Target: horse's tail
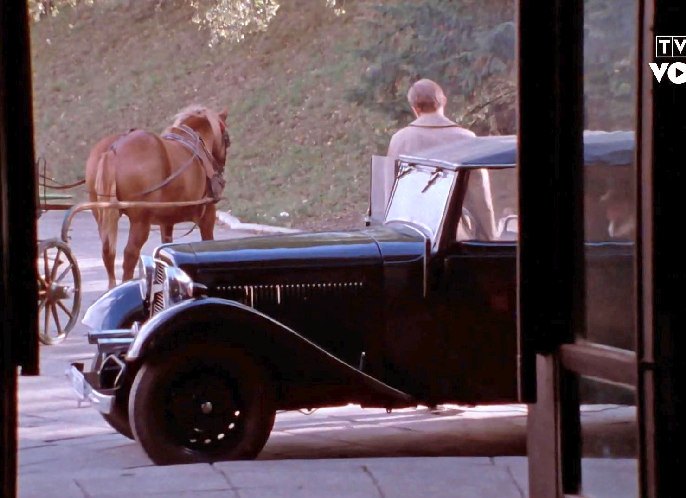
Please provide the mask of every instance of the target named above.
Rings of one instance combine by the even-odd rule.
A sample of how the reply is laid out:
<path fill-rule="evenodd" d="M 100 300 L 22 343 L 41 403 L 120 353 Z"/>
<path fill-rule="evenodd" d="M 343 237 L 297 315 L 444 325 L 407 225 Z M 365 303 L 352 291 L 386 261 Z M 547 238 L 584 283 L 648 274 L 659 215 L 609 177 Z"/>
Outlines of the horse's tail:
<path fill-rule="evenodd" d="M 111 152 L 107 151 L 101 155 L 97 165 L 95 181 L 95 192 L 97 197 L 97 201 L 106 201 L 108 202 L 117 200 L 115 170 L 109 159 Z M 118 227 L 118 221 L 120 214 L 118 209 L 106 208 L 97 208 L 98 214 L 96 217 L 100 234 L 104 249 L 106 244 L 110 253 L 114 254 L 116 250 Z"/>

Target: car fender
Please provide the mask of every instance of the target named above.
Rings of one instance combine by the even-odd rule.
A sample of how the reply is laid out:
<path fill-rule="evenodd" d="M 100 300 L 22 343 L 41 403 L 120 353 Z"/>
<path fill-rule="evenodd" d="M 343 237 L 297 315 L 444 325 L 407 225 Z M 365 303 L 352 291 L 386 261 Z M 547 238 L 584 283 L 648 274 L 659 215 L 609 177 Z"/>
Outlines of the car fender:
<path fill-rule="evenodd" d="M 291 372 L 307 372 L 307 379 L 317 379 L 322 382 L 334 381 L 360 388 L 376 401 L 383 400 L 387 407 L 417 405 L 412 397 L 351 366 L 337 358 L 287 326 L 252 308 L 237 302 L 218 298 L 199 298 L 182 302 L 159 313 L 142 326 L 127 353 L 127 363 L 139 364 L 154 356 L 158 348 L 162 349 L 180 344 L 188 334 L 193 334 L 193 340 L 198 341 L 220 339 L 222 343 L 242 348 L 252 356 L 269 365 L 282 379 Z"/>
<path fill-rule="evenodd" d="M 82 321 L 92 332 L 129 328 L 134 321 L 144 321 L 148 315 L 141 289 L 141 283 L 137 280 L 131 280 L 112 288 L 94 302 L 87 310 Z"/>

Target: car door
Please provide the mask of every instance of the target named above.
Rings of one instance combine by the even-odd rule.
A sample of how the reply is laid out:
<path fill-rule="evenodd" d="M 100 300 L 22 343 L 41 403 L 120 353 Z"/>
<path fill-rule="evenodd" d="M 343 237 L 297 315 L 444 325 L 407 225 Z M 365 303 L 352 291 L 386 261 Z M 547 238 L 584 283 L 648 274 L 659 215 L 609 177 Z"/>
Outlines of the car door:
<path fill-rule="evenodd" d="M 452 216 L 456 220 L 444 238 L 445 242 L 434 260 L 432 294 L 443 343 L 442 377 L 445 394 L 456 401 L 469 402 L 508 402 L 517 400 L 518 348 L 516 325 L 516 182 L 512 183 L 514 168 L 506 170 L 463 171 L 460 181 L 466 184 L 456 190 L 465 194 L 453 201 L 460 216 Z M 491 227 L 483 228 L 487 222 Z"/>

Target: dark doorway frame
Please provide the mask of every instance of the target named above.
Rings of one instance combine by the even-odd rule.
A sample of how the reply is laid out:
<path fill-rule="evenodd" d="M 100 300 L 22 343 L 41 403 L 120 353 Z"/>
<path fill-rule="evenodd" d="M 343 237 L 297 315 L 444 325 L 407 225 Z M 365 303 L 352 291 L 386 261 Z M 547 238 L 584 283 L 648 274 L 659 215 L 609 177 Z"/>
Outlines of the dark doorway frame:
<path fill-rule="evenodd" d="M 642 497 L 680 496 L 679 488 L 683 485 L 683 473 L 686 469 L 684 456 L 677 446 L 685 439 L 686 411 L 686 300 L 686 258 L 682 247 L 676 243 L 674 231 L 682 223 L 681 219 L 686 171 L 683 166 L 683 146 L 686 135 L 686 85 L 677 85 L 664 79 L 658 84 L 648 66 L 649 62 L 663 62 L 655 58 L 655 35 L 686 35 L 686 3 L 678 0 L 644 0 L 641 4 L 640 18 L 639 95 L 638 151 L 640 167 L 638 173 L 638 225 L 639 229 L 637 274 L 639 286 L 637 324 L 637 377 L 639 416 L 640 466 L 640 489 Z M 686 63 L 686 57 L 667 61 Z"/>
<path fill-rule="evenodd" d="M 580 157 L 583 120 L 582 54 L 583 42 L 583 0 L 554 0 L 543 3 L 532 0 L 518 0 L 520 240 L 518 258 L 520 340 L 531 345 L 536 352 L 536 377 L 521 379 L 536 395 L 536 403 L 530 405 L 528 430 L 529 488 L 531 497 L 558 497 L 582 494 L 578 376 L 585 375 L 636 387 L 638 400 L 639 490 L 642 497 L 678 496 L 684 456 L 673 450 L 674 441 L 683 441 L 686 412 L 684 403 L 686 336 L 686 256 L 673 237 L 678 227 L 686 175 L 680 150 L 686 136 L 686 84 L 656 83 L 647 63 L 654 60 L 654 36 L 686 34 L 686 4 L 681 0 L 640 0 L 637 15 L 639 51 L 637 77 L 637 209 L 638 229 L 636 251 L 636 351 L 610 350 L 597 344 L 575 341 L 584 326 L 583 276 L 583 175 Z"/>
<path fill-rule="evenodd" d="M 518 85 L 519 124 L 518 128 L 519 202 L 520 227 L 518 249 L 518 325 L 522 342 L 532 344 L 536 353 L 535 386 L 527 386 L 535 393 L 536 403 L 529 405 L 528 430 L 529 489 L 532 497 L 559 497 L 566 493 L 575 494 L 580 491 L 581 471 L 580 420 L 575 376 L 566 374 L 560 363 L 559 344 L 571 342 L 584 314 L 583 299 L 583 254 L 575 249 L 579 243 L 583 244 L 582 178 L 583 136 L 583 25 L 583 0 L 554 0 L 543 2 L 519 0 L 517 12 L 519 80 Z"/>
<path fill-rule="evenodd" d="M 29 34 L 27 3 L 23 1 L 0 2 L 0 239 L 1 246 L 0 257 L 0 375 L 0 495 L 4 497 L 16 496 L 17 450 L 17 376 L 19 369 L 26 375 L 38 373 L 37 286 L 36 255 L 37 251 L 36 220 L 37 213 L 36 178 L 34 163 L 33 123 Z"/>

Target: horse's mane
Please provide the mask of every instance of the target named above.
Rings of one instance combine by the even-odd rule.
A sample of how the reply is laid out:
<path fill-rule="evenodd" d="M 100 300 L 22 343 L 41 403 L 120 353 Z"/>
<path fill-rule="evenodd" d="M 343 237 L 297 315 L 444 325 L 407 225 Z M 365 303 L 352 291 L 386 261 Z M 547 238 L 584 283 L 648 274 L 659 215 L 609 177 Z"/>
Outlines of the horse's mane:
<path fill-rule="evenodd" d="M 191 118 L 198 118 L 206 120 L 209 124 L 213 134 L 216 139 L 222 138 L 222 128 L 220 128 L 220 122 L 222 121 L 217 112 L 205 106 L 197 104 L 191 104 L 180 111 L 176 114 L 172 125 L 163 132 L 164 135 L 169 132 L 173 128 L 181 125 Z"/>
<path fill-rule="evenodd" d="M 208 108 L 202 105 L 196 104 L 191 104 L 180 111 L 175 115 L 172 126 L 177 126 L 181 124 L 186 120 L 191 117 L 204 117 L 209 119 L 213 114 Z"/>
<path fill-rule="evenodd" d="M 178 127 L 190 118 L 198 118 L 205 119 L 210 125 L 215 136 L 220 136 L 221 132 L 218 125 L 220 118 L 216 112 L 205 106 L 198 104 L 192 104 L 179 111 L 175 116 L 172 125 L 166 131 L 174 127 Z"/>

